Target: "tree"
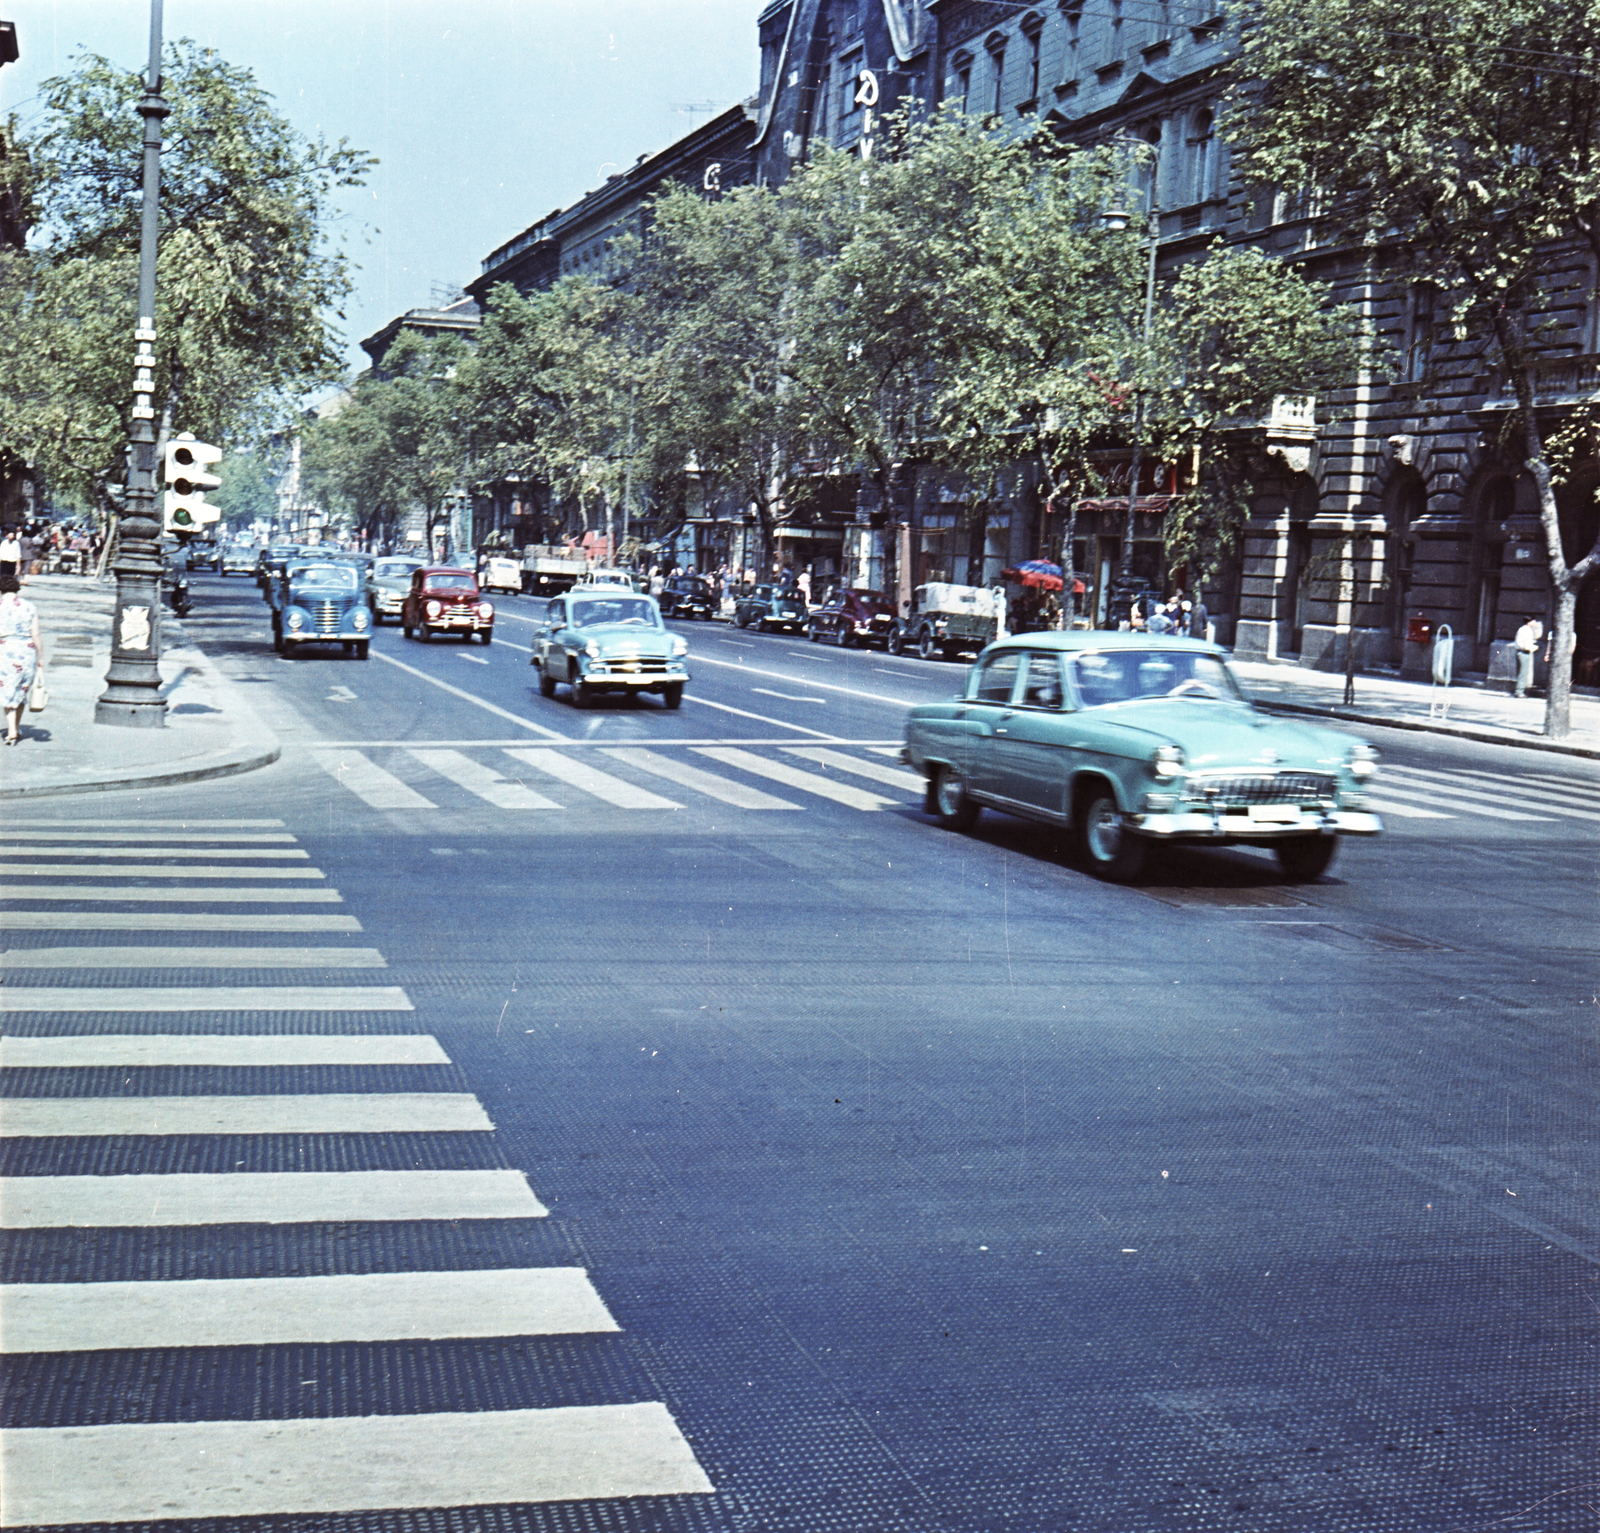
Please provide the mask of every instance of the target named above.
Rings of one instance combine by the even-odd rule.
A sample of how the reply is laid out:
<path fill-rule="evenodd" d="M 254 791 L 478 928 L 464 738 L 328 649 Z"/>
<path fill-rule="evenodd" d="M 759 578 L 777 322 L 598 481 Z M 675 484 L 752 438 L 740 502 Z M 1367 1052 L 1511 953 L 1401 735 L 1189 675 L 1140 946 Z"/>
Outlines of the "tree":
<path fill-rule="evenodd" d="M 1438 285 L 1460 339 L 1481 346 L 1515 391 L 1522 458 L 1536 489 L 1556 606 L 1545 731 L 1557 739 L 1568 734 L 1577 594 L 1600 564 L 1600 540 L 1590 549 L 1565 547 L 1555 492 L 1561 467 L 1551 459 L 1538 413 L 1534 376 L 1540 339 L 1535 313 L 1563 242 L 1576 243 L 1600 259 L 1600 6 L 1585 0 L 1247 0 L 1241 80 L 1231 96 L 1227 127 L 1241 174 L 1255 184 L 1315 197 L 1326 225 L 1370 246 L 1385 246 L 1396 262 Z"/>
<path fill-rule="evenodd" d="M 272 470 L 260 454 L 252 452 L 230 454 L 218 464 L 219 485 L 210 498 L 222 512 L 226 525 L 237 532 L 247 530 L 257 521 L 271 522 L 278 513 L 279 506 Z"/>
<path fill-rule="evenodd" d="M 374 541 L 393 543 L 409 511 L 423 511 L 431 550 L 435 528 L 448 522 L 451 497 L 472 481 L 469 350 L 457 336 L 424 337 L 404 329 L 384 356 L 383 377 L 370 375 L 357 382 L 345 407 L 306 427 L 302 448 L 302 482 L 311 497 L 333 513 L 348 517 Z"/>
<path fill-rule="evenodd" d="M 250 73 L 185 40 L 168 47 L 162 89 L 173 109 L 164 126 L 156 384 L 161 436 L 183 428 L 211 441 L 260 437 L 309 388 L 339 377 L 341 362 L 333 321 L 349 286 L 345 255 L 327 242 L 333 192 L 360 183 L 374 160 L 357 150 L 304 140 L 278 115 Z M 0 442 L 35 463 L 47 477 L 73 486 L 100 504 L 116 503 L 122 478 L 140 211 L 142 77 L 87 53 L 70 74 L 44 82 L 42 128 L 7 156 L 7 206 L 26 208 L 30 232 L 27 249 L 0 255 L 0 292 L 10 317 L 0 353 Z"/>

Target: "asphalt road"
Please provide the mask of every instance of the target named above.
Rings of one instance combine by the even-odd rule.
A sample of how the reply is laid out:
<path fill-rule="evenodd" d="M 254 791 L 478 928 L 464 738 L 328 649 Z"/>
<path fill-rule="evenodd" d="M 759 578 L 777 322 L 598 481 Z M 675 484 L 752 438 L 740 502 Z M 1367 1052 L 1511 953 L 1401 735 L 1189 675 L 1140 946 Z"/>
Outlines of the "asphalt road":
<path fill-rule="evenodd" d="M 537 696 L 527 654 L 541 602 L 503 600 L 492 647 L 376 635 L 370 659 L 274 656 L 254 585 L 200 577 L 190 629 L 285 740 L 283 761 L 244 778 L 16 810 L 6 839 L 5 1080 L 5 1209 L 6 1524 L 307 1525 L 339 1513 L 355 1529 L 957 1531 L 1594 1529 L 1600 1273 L 1595 917 L 1600 767 L 1563 757 L 1380 731 L 1385 838 L 1347 846 L 1321 882 L 1287 887 L 1262 852 L 1170 850 L 1139 888 L 1096 883 L 1049 831 L 990 813 L 966 836 L 936 828 L 895 756 L 906 706 L 953 692 L 962 668 L 684 622 L 693 678 L 681 712 L 608 698 L 587 711 Z"/>

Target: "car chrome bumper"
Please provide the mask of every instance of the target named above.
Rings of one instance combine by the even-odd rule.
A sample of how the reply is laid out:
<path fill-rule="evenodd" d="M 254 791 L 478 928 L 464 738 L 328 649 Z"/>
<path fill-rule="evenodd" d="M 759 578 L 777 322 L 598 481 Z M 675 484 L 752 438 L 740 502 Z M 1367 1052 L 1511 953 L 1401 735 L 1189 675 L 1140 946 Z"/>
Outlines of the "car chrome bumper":
<path fill-rule="evenodd" d="M 1384 830 L 1380 818 L 1373 813 L 1345 810 L 1301 811 L 1292 820 L 1252 819 L 1248 815 L 1223 813 L 1215 815 L 1202 812 L 1158 812 L 1129 815 L 1126 822 L 1134 832 L 1164 839 L 1204 839 L 1259 840 L 1310 834 L 1377 835 Z"/>
<path fill-rule="evenodd" d="M 593 687 L 637 688 L 646 689 L 668 685 L 681 685 L 689 680 L 687 672 L 617 673 L 585 671 L 580 674 L 580 680 Z"/>

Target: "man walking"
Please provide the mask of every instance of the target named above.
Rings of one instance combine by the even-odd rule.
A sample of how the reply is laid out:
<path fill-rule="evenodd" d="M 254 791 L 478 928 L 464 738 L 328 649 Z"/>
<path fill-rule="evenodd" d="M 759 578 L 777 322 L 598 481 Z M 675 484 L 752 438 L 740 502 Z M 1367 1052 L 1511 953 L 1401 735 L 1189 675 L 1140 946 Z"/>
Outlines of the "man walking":
<path fill-rule="evenodd" d="M 1543 631 L 1542 623 L 1537 618 L 1529 618 L 1516 632 L 1514 643 L 1516 648 L 1517 668 L 1514 696 L 1524 698 L 1533 682 L 1534 659 Z"/>

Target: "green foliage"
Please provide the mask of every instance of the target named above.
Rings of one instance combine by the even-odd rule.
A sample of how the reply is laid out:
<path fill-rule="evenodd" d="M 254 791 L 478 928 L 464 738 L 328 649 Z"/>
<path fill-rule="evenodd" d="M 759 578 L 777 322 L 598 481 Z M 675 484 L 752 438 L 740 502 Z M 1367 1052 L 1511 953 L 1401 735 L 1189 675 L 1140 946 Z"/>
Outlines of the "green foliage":
<path fill-rule="evenodd" d="M 278 513 L 279 505 L 272 468 L 259 453 L 246 452 L 229 455 L 219 462 L 217 472 L 221 482 L 208 498 L 222 510 L 226 525 L 236 530 L 245 530 L 258 520 L 270 523 Z"/>
<path fill-rule="evenodd" d="M 188 430 L 208 441 L 260 437 L 308 388 L 337 378 L 341 360 L 332 322 L 348 288 L 345 256 L 325 242 L 334 190 L 360 183 L 373 160 L 347 146 L 306 142 L 278 115 L 250 73 L 189 41 L 168 47 L 162 89 L 173 110 L 164 125 L 155 387 L 164 431 Z M 0 295 L 11 319 L 0 349 L 0 439 L 46 475 L 106 504 L 122 478 L 123 414 L 130 400 L 142 164 L 141 76 L 86 53 L 70 74 L 44 82 L 41 130 L 7 159 L 24 156 L 27 172 L 8 170 L 8 190 L 20 179 L 31 233 L 27 249 L 0 257 Z"/>

